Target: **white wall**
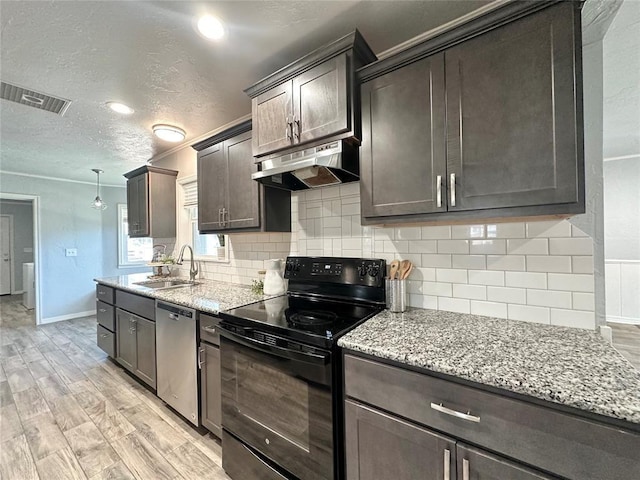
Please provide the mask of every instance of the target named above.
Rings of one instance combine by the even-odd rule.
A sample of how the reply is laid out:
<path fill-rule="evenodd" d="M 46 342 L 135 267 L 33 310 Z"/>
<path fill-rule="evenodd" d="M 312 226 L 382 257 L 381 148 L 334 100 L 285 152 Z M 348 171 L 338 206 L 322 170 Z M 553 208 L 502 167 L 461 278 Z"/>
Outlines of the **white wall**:
<path fill-rule="evenodd" d="M 15 270 L 12 282 L 12 293 L 18 293 L 23 291 L 22 264 L 34 261 L 33 246 L 33 216 L 32 203 L 28 201 L 0 200 L 0 214 L 13 215 L 13 233 L 14 239 L 12 255 Z"/>
<path fill-rule="evenodd" d="M 126 203 L 126 190 L 122 188 L 103 187 L 101 191 L 110 208 L 102 212 L 90 208 L 89 204 L 95 196 L 95 185 L 3 173 L 0 177 L 0 192 L 40 196 L 40 231 L 41 249 L 40 282 L 41 296 L 40 315 L 43 322 L 52 321 L 95 312 L 95 284 L 92 278 L 131 272 L 117 269 L 117 245 L 104 240 L 103 233 L 110 239 L 115 235 L 117 215 L 115 203 Z M 65 257 L 65 248 L 75 248 L 79 251 L 77 257 Z"/>

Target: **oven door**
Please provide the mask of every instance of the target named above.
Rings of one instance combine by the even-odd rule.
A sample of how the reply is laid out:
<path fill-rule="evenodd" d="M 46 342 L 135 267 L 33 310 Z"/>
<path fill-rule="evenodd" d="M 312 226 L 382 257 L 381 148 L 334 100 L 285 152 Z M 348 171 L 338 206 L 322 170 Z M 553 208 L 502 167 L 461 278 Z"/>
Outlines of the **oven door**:
<path fill-rule="evenodd" d="M 232 327 L 232 332 L 221 323 L 222 427 L 288 472 L 299 478 L 310 480 L 334 479 L 332 394 L 331 383 L 331 353 L 267 334 L 257 333 L 251 328 Z M 265 461 L 265 471 L 270 468 Z M 257 478 L 270 478 L 265 475 Z"/>

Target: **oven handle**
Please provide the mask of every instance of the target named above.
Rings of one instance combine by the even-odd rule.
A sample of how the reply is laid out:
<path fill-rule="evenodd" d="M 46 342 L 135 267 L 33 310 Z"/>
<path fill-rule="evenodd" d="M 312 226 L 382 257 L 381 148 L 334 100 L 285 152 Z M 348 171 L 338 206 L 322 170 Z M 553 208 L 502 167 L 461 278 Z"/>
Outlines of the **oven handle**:
<path fill-rule="evenodd" d="M 250 338 L 248 338 L 225 328 L 224 324 L 219 324 L 220 334 L 229 339 L 246 347 L 270 354 L 297 361 L 319 365 L 327 365 L 330 361 L 330 353 L 323 354 L 303 353 L 281 347 L 275 346 Z"/>

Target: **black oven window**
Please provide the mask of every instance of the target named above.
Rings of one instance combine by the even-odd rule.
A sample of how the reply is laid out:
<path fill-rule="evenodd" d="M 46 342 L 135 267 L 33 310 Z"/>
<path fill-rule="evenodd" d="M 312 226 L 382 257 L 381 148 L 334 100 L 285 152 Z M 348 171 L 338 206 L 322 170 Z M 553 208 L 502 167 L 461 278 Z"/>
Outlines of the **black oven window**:
<path fill-rule="evenodd" d="M 236 359 L 237 385 L 236 396 L 238 412 L 252 421 L 277 433 L 309 453 L 309 387 L 307 382 L 292 376 L 282 371 L 239 354 Z"/>

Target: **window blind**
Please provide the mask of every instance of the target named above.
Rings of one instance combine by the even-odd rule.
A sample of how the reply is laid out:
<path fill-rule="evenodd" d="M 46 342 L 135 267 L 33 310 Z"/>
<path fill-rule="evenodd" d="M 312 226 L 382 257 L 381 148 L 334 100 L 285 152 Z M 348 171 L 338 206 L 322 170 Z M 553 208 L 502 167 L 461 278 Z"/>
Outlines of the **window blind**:
<path fill-rule="evenodd" d="M 184 207 L 197 206 L 198 197 L 197 186 L 197 181 L 193 181 L 183 185 L 184 197 Z"/>

